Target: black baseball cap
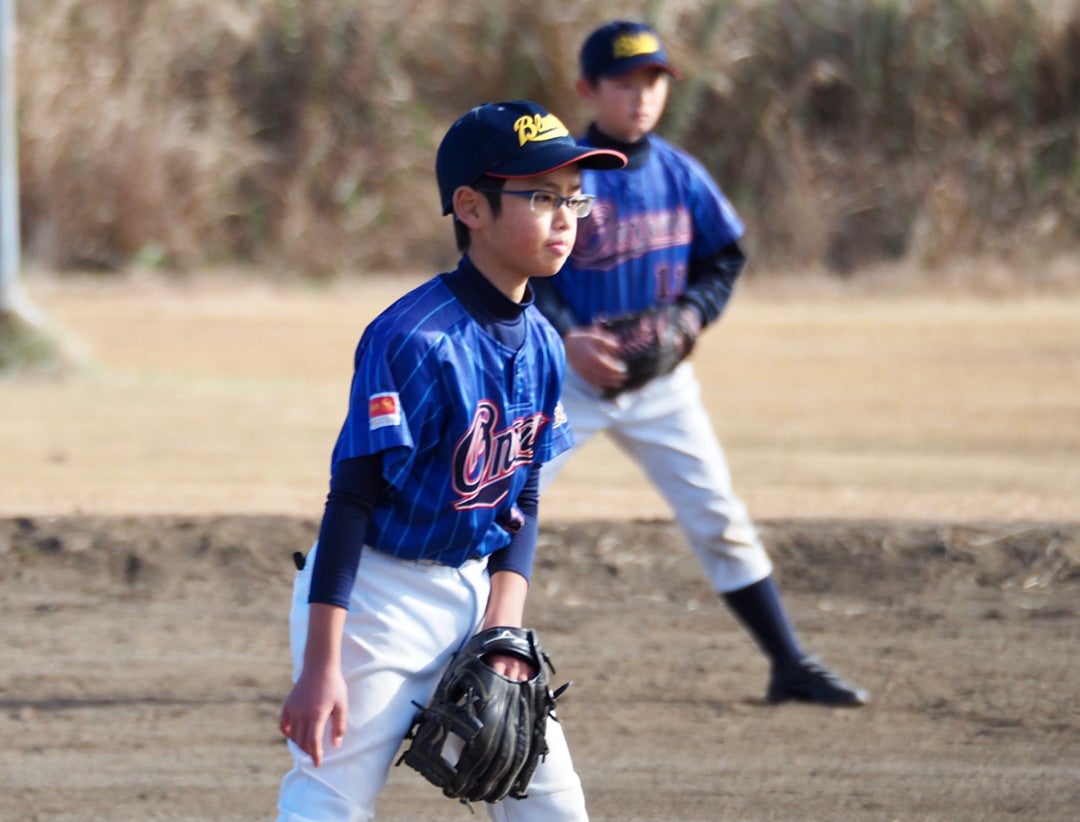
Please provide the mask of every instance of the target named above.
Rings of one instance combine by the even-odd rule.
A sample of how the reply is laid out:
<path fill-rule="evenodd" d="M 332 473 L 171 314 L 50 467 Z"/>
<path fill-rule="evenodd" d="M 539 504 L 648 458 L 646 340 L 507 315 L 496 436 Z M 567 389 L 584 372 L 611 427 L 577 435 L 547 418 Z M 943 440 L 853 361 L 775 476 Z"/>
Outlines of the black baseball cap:
<path fill-rule="evenodd" d="M 628 21 L 614 21 L 594 30 L 585 41 L 580 52 L 581 75 L 591 81 L 603 76 L 614 77 L 645 67 L 662 69 L 677 79 L 680 74 L 671 66 L 667 53 L 659 36 L 654 30 L 645 24 Z"/>
<path fill-rule="evenodd" d="M 542 175 L 575 163 L 584 168 L 603 170 L 619 169 L 626 165 L 626 157 L 621 152 L 579 145 L 559 119 L 534 102 L 518 100 L 483 104 L 472 109 L 453 124 L 444 137 L 437 151 L 436 173 L 444 215 L 453 212 L 453 193 L 461 186 L 473 186 L 484 176 L 508 179 L 528 178 Z"/>

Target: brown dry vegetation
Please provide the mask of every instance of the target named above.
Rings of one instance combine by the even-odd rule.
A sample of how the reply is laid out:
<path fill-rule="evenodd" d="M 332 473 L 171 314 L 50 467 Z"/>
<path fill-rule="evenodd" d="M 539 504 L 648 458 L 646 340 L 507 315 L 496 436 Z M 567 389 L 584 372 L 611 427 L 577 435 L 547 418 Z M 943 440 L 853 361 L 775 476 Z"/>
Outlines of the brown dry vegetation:
<path fill-rule="evenodd" d="M 904 259 L 935 266 L 971 252 L 1027 262 L 1076 247 L 1080 232 L 1080 6 L 1075 0 L 932 0 L 798 3 L 793 0 L 716 0 L 547 4 L 517 0 L 496 4 L 455 0 L 229 0 L 144 3 L 137 0 L 19 0 L 17 54 L 21 202 L 26 254 L 42 266 L 63 268 L 151 266 L 177 270 L 223 262 L 251 262 L 284 273 L 350 275 L 365 269 L 428 269 L 453 259 L 449 232 L 439 219 L 430 172 L 435 145 L 447 125 L 466 108 L 484 100 L 522 96 L 539 99 L 578 128 L 585 118 L 572 91 L 578 46 L 588 28 L 613 16 L 636 16 L 656 23 L 688 77 L 676 87 L 662 132 L 702 156 L 749 224 L 748 244 L 762 267 L 796 263 L 851 275 L 881 261 Z"/>

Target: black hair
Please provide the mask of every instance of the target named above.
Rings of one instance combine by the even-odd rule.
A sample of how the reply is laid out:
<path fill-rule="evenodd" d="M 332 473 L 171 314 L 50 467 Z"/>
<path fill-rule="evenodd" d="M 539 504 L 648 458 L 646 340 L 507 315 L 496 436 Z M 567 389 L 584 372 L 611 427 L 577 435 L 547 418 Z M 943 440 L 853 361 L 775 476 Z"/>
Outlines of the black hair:
<path fill-rule="evenodd" d="M 501 198 L 499 193 L 503 188 L 506 180 L 502 178 L 490 177 L 485 175 L 472 184 L 473 188 L 479 186 L 485 189 L 484 194 L 491 208 L 493 215 L 498 216 L 501 212 Z M 470 229 L 454 215 L 453 222 L 456 244 L 459 252 L 464 252 L 468 250 L 470 243 Z"/>

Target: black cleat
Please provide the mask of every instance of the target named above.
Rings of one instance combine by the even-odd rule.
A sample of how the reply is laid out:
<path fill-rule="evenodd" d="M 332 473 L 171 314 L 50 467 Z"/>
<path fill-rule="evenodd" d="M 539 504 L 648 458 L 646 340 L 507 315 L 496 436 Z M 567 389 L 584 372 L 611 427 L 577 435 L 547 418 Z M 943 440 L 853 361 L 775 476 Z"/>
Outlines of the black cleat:
<path fill-rule="evenodd" d="M 774 668 L 770 680 L 766 697 L 768 703 L 777 704 L 789 701 L 799 701 L 837 707 L 857 707 L 866 704 L 870 698 L 867 691 L 843 680 L 814 657 L 808 656 L 781 668 Z"/>

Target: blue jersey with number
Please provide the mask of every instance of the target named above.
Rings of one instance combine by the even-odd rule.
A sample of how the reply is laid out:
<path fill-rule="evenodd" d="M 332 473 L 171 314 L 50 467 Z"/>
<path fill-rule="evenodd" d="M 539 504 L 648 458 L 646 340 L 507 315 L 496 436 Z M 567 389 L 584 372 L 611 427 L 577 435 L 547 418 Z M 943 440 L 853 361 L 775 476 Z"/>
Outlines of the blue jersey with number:
<path fill-rule="evenodd" d="M 441 277 L 426 282 L 394 303 L 367 327 L 357 348 L 349 411 L 333 452 L 333 462 L 382 452 L 383 473 L 389 488 L 387 498 L 374 505 L 364 543 L 378 550 L 406 559 L 427 559 L 454 566 L 505 547 L 512 536 L 503 526 L 533 464 L 550 460 L 573 444 L 570 430 L 558 401 L 565 369 L 565 355 L 559 336 L 533 305 L 523 311 L 524 343 L 514 351 L 491 336 L 465 309 Z"/>
<path fill-rule="evenodd" d="M 588 325 L 597 319 L 671 303 L 685 292 L 691 262 L 712 256 L 741 237 L 745 229 L 734 209 L 703 166 L 687 153 L 652 134 L 644 162 L 615 173 L 582 171 L 582 190 L 597 197 L 591 215 L 580 223 L 572 257 L 551 283 L 575 313 L 580 325 Z"/>

